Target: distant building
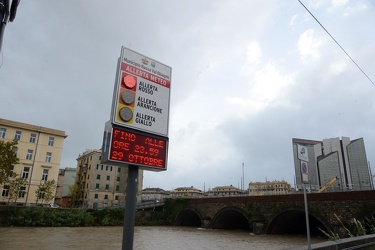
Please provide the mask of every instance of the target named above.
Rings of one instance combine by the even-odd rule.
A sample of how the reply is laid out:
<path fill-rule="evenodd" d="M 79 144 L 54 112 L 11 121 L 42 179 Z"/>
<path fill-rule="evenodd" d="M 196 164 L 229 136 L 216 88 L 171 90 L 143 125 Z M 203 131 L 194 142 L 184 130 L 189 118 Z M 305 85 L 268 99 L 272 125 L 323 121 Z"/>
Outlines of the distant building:
<path fill-rule="evenodd" d="M 124 207 L 125 205 L 126 188 L 127 172 L 127 168 L 109 165 L 101 164 L 101 150 L 97 149 L 87 150 L 77 158 L 77 163 L 75 183 L 76 185 L 76 203 L 78 207 L 98 209 L 108 207 Z M 141 197 L 143 177 L 143 170 L 139 170 L 138 177 L 138 189 L 137 200 L 140 201 Z"/>
<path fill-rule="evenodd" d="M 60 206 L 62 205 L 62 190 L 64 179 L 64 169 L 60 169 L 59 172 L 57 182 L 56 192 L 55 197 L 54 204 Z"/>
<path fill-rule="evenodd" d="M 55 200 L 55 204 L 61 207 L 68 207 L 70 206 L 69 202 L 71 197 L 71 190 L 72 192 L 75 184 L 76 168 L 66 168 L 64 169 L 60 169 L 59 172 Z"/>
<path fill-rule="evenodd" d="M 243 194 L 243 192 L 242 190 L 231 185 L 229 186 L 218 186 L 213 188 L 207 192 L 205 193 L 209 196 L 234 196 Z"/>
<path fill-rule="evenodd" d="M 43 199 L 43 193 L 38 193 L 39 199 L 35 194 L 39 185 L 46 181 L 55 180 L 55 186 L 56 188 L 64 140 L 67 136 L 64 131 L 24 123 L 2 119 L 0 119 L 0 140 L 9 141 L 18 140 L 16 155 L 20 159 L 20 163 L 11 167 L 12 171 L 16 173 L 20 177 L 26 179 L 29 183 L 25 186 L 20 188 L 16 203 L 25 205 L 42 204 L 40 203 L 48 204 Z M 1 191 L 0 202 L 9 202 L 9 184 L 4 184 L 0 189 Z"/>
<path fill-rule="evenodd" d="M 284 181 L 269 181 L 265 182 L 250 182 L 249 185 L 249 195 L 252 196 L 271 195 L 275 195 L 290 194 L 294 192 L 294 190 L 288 182 Z"/>
<path fill-rule="evenodd" d="M 203 192 L 201 190 L 197 189 L 192 186 L 190 187 L 181 187 L 177 188 L 172 191 L 171 192 L 172 197 L 187 197 L 202 196 L 203 194 Z"/>
<path fill-rule="evenodd" d="M 339 179 L 326 190 L 326 192 L 333 191 L 358 190 L 369 190 L 373 189 L 371 174 L 368 164 L 363 137 L 351 141 L 349 137 L 343 137 L 339 138 L 324 139 L 323 141 L 314 141 L 310 140 L 293 138 L 292 140 L 297 189 L 302 189 L 301 165 L 301 161 L 298 157 L 298 145 L 307 149 L 308 157 L 307 167 L 308 171 L 308 179 L 307 188 L 314 192 L 325 186 L 331 180 L 336 177 Z"/>
<path fill-rule="evenodd" d="M 161 201 L 165 199 L 170 197 L 170 192 L 164 190 L 160 188 L 146 188 L 142 190 L 141 200 L 142 202 L 147 201 Z"/>

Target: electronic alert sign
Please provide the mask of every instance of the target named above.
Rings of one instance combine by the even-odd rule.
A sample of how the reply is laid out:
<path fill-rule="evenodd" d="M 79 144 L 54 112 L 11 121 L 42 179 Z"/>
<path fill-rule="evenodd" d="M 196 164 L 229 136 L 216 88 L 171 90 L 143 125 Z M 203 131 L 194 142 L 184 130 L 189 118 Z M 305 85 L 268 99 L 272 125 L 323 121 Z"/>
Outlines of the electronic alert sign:
<path fill-rule="evenodd" d="M 171 67 L 165 65 L 155 60 L 151 59 L 129 49 L 122 47 L 117 69 L 111 117 L 112 123 L 116 125 L 146 132 L 162 136 L 168 137 L 169 107 L 171 80 Z"/>
<path fill-rule="evenodd" d="M 115 165 L 121 165 L 126 164 L 135 165 L 142 169 L 156 171 L 163 171 L 167 169 L 167 159 L 168 139 L 166 138 L 148 134 L 122 127 L 114 126 L 109 122 L 107 122 L 104 134 L 102 153 L 102 163 L 107 163 Z"/>

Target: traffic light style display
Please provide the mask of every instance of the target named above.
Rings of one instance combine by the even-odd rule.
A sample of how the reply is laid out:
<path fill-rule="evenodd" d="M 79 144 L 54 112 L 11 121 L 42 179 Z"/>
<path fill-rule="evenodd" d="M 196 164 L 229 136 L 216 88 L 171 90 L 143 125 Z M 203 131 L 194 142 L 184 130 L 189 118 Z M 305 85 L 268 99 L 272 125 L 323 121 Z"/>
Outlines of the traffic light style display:
<path fill-rule="evenodd" d="M 126 48 L 122 47 L 121 55 L 118 66 L 114 92 L 114 99 L 112 107 L 112 119 L 113 124 L 167 137 L 168 135 L 169 111 L 170 88 L 171 80 L 171 67 L 165 65 Z"/>

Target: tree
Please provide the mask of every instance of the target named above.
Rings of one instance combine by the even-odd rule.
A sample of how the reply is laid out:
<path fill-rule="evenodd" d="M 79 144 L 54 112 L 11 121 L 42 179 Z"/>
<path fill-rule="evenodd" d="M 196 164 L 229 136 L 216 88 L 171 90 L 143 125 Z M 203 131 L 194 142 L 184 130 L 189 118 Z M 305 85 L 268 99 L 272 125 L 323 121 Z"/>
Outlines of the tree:
<path fill-rule="evenodd" d="M 16 155 L 15 152 L 17 147 L 16 147 L 18 143 L 17 141 L 5 142 L 7 141 L 0 140 L 0 185 L 1 185 L 8 182 L 10 177 L 16 177 L 16 174 L 12 172 L 11 167 L 11 166 L 19 163 L 19 159 Z"/>
<path fill-rule="evenodd" d="M 76 184 L 69 186 L 69 190 L 70 202 L 69 207 L 72 208 L 74 207 L 77 199 L 77 195 L 78 189 L 79 188 L 77 184 Z"/>
<path fill-rule="evenodd" d="M 24 196 L 26 192 L 26 186 L 28 183 L 27 179 L 21 178 L 15 178 L 15 179 L 8 181 L 9 187 L 8 199 L 9 203 L 11 201 L 17 202 L 17 199 Z"/>
<path fill-rule="evenodd" d="M 55 181 L 53 178 L 53 180 L 41 182 L 35 192 L 36 196 L 36 205 L 40 199 L 41 201 L 41 203 L 48 203 L 54 199 L 55 195 Z"/>

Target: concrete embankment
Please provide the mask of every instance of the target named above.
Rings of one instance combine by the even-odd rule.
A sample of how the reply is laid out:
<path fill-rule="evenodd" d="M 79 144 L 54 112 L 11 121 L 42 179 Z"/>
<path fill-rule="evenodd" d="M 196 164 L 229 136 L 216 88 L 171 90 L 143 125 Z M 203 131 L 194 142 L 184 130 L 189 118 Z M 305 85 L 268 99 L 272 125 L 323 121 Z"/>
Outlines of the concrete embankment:
<path fill-rule="evenodd" d="M 375 249 L 375 234 L 370 234 L 372 235 L 368 235 L 356 237 L 342 239 L 335 241 L 329 241 L 320 243 L 312 244 L 311 246 L 311 250 L 360 250 L 358 249 L 365 250 L 371 250 Z M 301 250 L 308 249 L 307 246 L 303 248 L 299 247 L 300 248 L 287 249 L 289 250 Z"/>

